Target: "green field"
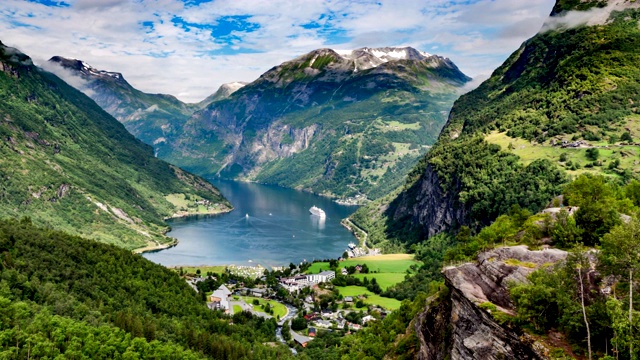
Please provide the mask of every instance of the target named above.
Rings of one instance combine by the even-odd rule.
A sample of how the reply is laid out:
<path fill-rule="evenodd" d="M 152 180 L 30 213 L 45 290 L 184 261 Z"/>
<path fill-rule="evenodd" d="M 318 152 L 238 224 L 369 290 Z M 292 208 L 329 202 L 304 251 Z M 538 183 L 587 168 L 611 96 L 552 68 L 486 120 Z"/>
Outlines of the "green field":
<path fill-rule="evenodd" d="M 344 296 L 343 297 L 347 296 L 351 296 L 368 295 L 370 295 L 368 296 L 375 295 L 364 287 L 360 286 L 346 286 L 344 287 L 336 287 L 339 291 L 339 293 Z"/>
<path fill-rule="evenodd" d="M 601 164 L 600 166 L 586 167 L 584 166 L 594 161 L 587 159 L 587 148 L 564 148 L 557 146 L 553 146 L 547 143 L 541 144 L 535 143 L 519 138 L 512 138 L 508 136 L 504 132 L 500 133 L 495 131 L 484 137 L 487 142 L 498 145 L 505 151 L 509 151 L 521 158 L 523 164 L 527 165 L 533 161 L 539 159 L 546 159 L 565 168 L 569 174 L 576 175 L 584 173 L 602 174 L 612 161 L 617 160 L 620 162 L 619 169 L 630 169 L 635 173 L 640 172 L 640 167 L 636 162 L 638 155 L 638 150 L 636 146 L 615 144 L 610 145 L 603 141 L 594 142 L 589 140 L 588 144 L 598 147 L 599 155 L 598 160 Z M 567 160 L 563 162 L 560 161 L 560 155 L 565 154 Z M 576 164 L 578 168 L 573 170 L 567 165 L 570 164 Z M 572 138 L 568 134 L 567 138 Z"/>
<path fill-rule="evenodd" d="M 244 296 L 240 298 L 246 303 L 252 305 L 254 311 L 266 313 L 264 307 L 268 302 L 273 309 L 273 314 L 269 314 L 278 319 L 286 315 L 288 311 L 286 307 L 282 304 L 276 301 L 272 300 L 267 300 L 260 298 L 254 297 Z M 253 305 L 253 300 L 256 299 L 259 301 L 260 305 Z"/>
<path fill-rule="evenodd" d="M 390 310 L 394 310 L 399 308 L 401 303 L 400 301 L 392 298 L 386 298 L 375 294 L 371 292 L 364 287 L 358 286 L 347 286 L 345 287 L 337 287 L 337 288 L 342 296 L 351 296 L 353 297 L 361 295 L 367 295 L 367 298 L 363 300 L 366 304 L 377 305 Z"/>
<path fill-rule="evenodd" d="M 380 306 L 386 309 L 393 310 L 395 310 L 399 308 L 402 302 L 398 300 L 393 298 L 388 298 L 377 295 L 370 295 L 365 301 L 365 303 L 376 305 Z"/>
<path fill-rule="evenodd" d="M 413 259 L 413 255 L 407 254 L 386 254 L 388 255 L 371 256 L 348 259 L 340 262 L 339 264 L 339 268 L 360 265 L 366 263 L 370 272 L 389 273 L 400 273 L 405 274 L 407 270 L 409 270 L 412 265 L 419 263 Z M 329 262 L 316 262 L 318 263 L 313 263 L 306 273 L 309 274 L 318 273 L 324 270 L 329 270 Z"/>
<path fill-rule="evenodd" d="M 404 280 L 406 273 L 371 273 L 369 274 L 354 274 L 353 276 L 362 280 L 366 277 L 370 280 L 373 278 L 375 278 L 377 282 L 384 291 L 389 287 Z"/>
<path fill-rule="evenodd" d="M 239 313 L 243 311 L 242 307 L 239 305 L 233 305 L 233 313 L 236 314 L 234 313 Z"/>
<path fill-rule="evenodd" d="M 195 275 L 198 269 L 201 271 L 201 275 L 205 275 L 209 272 L 220 274 L 225 272 L 226 266 L 206 266 L 183 266 L 171 267 L 172 270 L 177 271 L 181 268 L 186 274 L 190 274 Z"/>

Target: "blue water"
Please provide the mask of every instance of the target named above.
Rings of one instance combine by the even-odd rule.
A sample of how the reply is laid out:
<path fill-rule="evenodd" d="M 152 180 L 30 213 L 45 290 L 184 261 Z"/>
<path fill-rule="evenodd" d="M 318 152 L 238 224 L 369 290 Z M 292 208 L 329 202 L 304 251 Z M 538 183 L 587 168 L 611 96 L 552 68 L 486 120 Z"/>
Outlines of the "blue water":
<path fill-rule="evenodd" d="M 300 191 L 265 185 L 221 180 L 211 180 L 212 184 L 219 188 L 225 197 L 231 202 L 235 209 L 230 213 L 212 216 L 203 216 L 172 220 L 170 224 L 173 230 L 167 234 L 180 240 L 178 245 L 172 248 L 142 255 L 147 259 L 166 266 L 185 265 L 251 265 L 276 266 L 316 259 L 337 258 L 346 250 L 348 243 L 355 242 L 354 237 L 340 224 L 341 220 L 355 211 L 357 207 L 340 205 L 328 199 Z M 313 204 L 325 210 L 326 217 L 324 221 L 310 214 L 308 210 Z"/>

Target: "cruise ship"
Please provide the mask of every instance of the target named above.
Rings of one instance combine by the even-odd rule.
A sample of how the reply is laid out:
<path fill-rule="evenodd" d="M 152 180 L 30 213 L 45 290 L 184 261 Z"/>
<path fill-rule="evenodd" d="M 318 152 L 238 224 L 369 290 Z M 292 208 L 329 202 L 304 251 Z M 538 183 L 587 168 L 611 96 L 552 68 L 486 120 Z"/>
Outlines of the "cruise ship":
<path fill-rule="evenodd" d="M 312 206 L 309 210 L 309 212 L 313 215 L 315 215 L 321 217 L 326 217 L 326 216 L 325 212 L 321 209 L 315 206 Z"/>

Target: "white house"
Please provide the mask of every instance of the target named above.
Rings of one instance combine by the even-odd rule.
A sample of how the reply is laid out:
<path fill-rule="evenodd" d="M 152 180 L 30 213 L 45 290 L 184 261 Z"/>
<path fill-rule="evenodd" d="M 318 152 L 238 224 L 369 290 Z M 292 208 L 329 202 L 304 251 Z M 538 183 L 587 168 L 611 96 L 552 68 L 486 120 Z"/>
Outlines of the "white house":
<path fill-rule="evenodd" d="M 316 284 L 324 282 L 328 282 L 335 278 L 335 272 L 333 271 L 323 271 L 318 274 L 309 274 L 306 276 L 309 283 L 314 284 Z"/>
<path fill-rule="evenodd" d="M 210 296 L 211 308 L 215 309 L 219 309 L 225 311 L 225 312 L 229 310 L 229 303 L 228 298 L 231 294 L 231 292 L 225 285 L 221 285 L 218 289 L 214 291 L 212 295 Z"/>

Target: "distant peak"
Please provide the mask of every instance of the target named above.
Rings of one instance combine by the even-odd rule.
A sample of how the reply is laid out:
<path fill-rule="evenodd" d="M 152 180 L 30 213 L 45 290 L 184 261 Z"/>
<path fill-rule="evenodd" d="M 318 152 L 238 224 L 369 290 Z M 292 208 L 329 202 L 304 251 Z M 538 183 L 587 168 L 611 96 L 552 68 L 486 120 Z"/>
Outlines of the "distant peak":
<path fill-rule="evenodd" d="M 72 59 L 59 56 L 53 56 L 49 61 L 54 63 L 58 63 L 62 67 L 78 71 L 88 76 L 105 77 L 109 77 L 118 80 L 124 80 L 122 74 L 117 72 L 111 72 L 97 69 L 88 64 L 81 60 L 76 59 Z"/>
<path fill-rule="evenodd" d="M 434 55 L 406 46 L 408 47 L 385 47 L 375 48 L 365 47 L 353 50 L 333 50 L 343 58 L 354 62 L 358 70 L 370 69 L 391 61 L 405 60 L 422 61 L 434 58 Z"/>

